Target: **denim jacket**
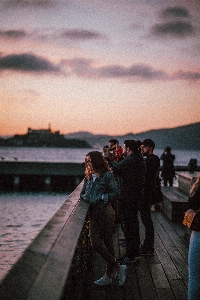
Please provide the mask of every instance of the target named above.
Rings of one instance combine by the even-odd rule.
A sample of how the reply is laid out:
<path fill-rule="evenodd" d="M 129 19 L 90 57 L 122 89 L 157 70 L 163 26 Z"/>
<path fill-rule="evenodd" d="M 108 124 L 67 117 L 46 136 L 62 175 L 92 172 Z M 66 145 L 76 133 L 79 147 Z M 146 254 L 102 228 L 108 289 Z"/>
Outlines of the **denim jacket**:
<path fill-rule="evenodd" d="M 104 206 L 110 203 L 116 202 L 118 198 L 118 194 L 119 194 L 117 185 L 113 174 L 108 171 L 101 176 L 102 177 L 97 177 L 94 183 L 92 179 L 88 180 L 85 176 L 84 181 L 84 182 L 82 190 L 80 194 L 80 199 L 90 203 L 92 207 L 93 206 Z"/>

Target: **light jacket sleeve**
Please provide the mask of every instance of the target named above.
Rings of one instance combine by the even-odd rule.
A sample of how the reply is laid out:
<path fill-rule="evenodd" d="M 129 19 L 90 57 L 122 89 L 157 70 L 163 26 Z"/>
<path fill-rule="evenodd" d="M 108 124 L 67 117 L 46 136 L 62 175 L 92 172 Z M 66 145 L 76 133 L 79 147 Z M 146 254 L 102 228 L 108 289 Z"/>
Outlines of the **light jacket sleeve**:
<path fill-rule="evenodd" d="M 104 194 L 104 198 L 103 200 L 105 204 L 109 202 L 113 203 L 116 202 L 119 196 L 119 192 L 117 184 L 115 178 L 113 174 L 109 172 L 109 173 L 106 174 L 105 179 L 108 185 L 108 187 L 105 193 Z"/>
<path fill-rule="evenodd" d="M 86 202 L 90 202 L 90 193 L 91 195 L 90 186 L 91 182 L 92 181 L 88 180 L 85 176 L 83 185 L 80 195 L 80 199 L 86 201 Z"/>

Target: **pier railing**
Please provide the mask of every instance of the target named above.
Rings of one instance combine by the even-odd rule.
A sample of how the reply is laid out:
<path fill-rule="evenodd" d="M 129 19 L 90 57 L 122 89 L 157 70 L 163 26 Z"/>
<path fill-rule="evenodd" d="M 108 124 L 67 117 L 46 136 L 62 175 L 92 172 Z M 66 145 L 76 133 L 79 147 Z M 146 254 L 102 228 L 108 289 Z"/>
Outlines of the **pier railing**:
<path fill-rule="evenodd" d="M 2 281 L 0 287 L 0 299 L 7 300 L 16 299 L 21 300 L 25 299 L 30 300 L 59 300 L 63 299 L 72 300 L 87 299 L 86 295 L 89 278 L 92 272 L 90 271 L 92 259 L 92 249 L 91 251 L 88 235 L 88 223 L 87 218 L 88 204 L 78 200 L 82 186 L 82 182 L 67 199 L 61 207 L 24 252 L 21 257 L 8 273 Z M 84 297 L 82 294 L 84 289 Z"/>

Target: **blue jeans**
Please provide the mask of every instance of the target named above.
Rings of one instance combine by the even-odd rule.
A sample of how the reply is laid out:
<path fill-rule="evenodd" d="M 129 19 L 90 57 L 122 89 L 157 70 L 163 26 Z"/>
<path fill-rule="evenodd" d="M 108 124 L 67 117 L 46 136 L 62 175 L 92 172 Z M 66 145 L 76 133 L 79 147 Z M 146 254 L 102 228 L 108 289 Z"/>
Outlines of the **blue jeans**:
<path fill-rule="evenodd" d="M 189 250 L 188 259 L 189 271 L 189 275 L 188 294 L 188 300 L 199 300 L 200 298 L 200 232 L 192 231 L 190 239 Z"/>

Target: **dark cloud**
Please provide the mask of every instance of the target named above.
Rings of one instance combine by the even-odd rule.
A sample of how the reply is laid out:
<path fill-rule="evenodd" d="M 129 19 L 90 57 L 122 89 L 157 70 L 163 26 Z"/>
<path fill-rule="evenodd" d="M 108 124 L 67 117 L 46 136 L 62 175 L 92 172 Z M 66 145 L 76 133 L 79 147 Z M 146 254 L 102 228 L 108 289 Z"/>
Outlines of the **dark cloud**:
<path fill-rule="evenodd" d="M 90 60 L 78 59 L 74 59 L 69 61 L 68 60 L 67 64 L 71 69 L 71 73 L 78 75 L 76 76 L 95 78 L 117 78 L 138 79 L 149 80 L 162 79 L 167 78 L 167 75 L 162 71 L 153 69 L 152 67 L 140 64 L 129 66 L 131 67 L 125 67 L 118 65 L 113 65 L 101 67 L 97 68 L 93 67 L 93 62 Z"/>
<path fill-rule="evenodd" d="M 174 22 L 166 23 L 162 24 L 158 24 L 153 27 L 153 34 L 155 34 L 161 36 L 165 36 L 167 35 L 177 37 L 183 37 L 188 36 L 194 33 L 195 31 L 191 23 L 190 22 L 176 21 Z"/>
<path fill-rule="evenodd" d="M 0 70 L 14 70 L 19 71 L 30 72 L 43 73 L 41 72 L 47 73 L 56 72 L 60 72 L 60 71 L 59 67 L 53 64 L 49 61 L 48 60 L 32 54 L 12 54 L 14 55 L 9 55 L 2 57 L 0 57 Z"/>
<path fill-rule="evenodd" d="M 115 77 L 126 78 L 135 78 L 149 80 L 158 79 L 162 79 L 167 77 L 165 73 L 163 71 L 159 71 L 152 68 L 152 67 L 140 64 L 136 64 L 126 68 L 121 66 L 115 65 L 110 66 L 101 68 L 99 70 L 99 74 L 103 77 L 111 78 Z"/>
<path fill-rule="evenodd" d="M 73 29 L 75 30 L 66 30 L 62 32 L 61 37 L 73 40 L 88 40 L 101 39 L 104 37 L 101 34 L 95 31 L 87 30 L 77 29 Z"/>
<path fill-rule="evenodd" d="M 43 31 L 42 35 L 37 32 L 38 31 L 31 32 L 27 32 L 24 30 L 19 30 L 15 29 L 7 30 L 0 29 L 0 37 L 6 38 L 9 39 L 32 38 L 41 39 L 53 39 L 57 38 L 58 34 L 61 38 L 72 40 L 78 40 L 82 41 L 89 40 L 98 40 L 105 39 L 106 37 L 100 33 L 96 31 L 88 30 L 81 30 L 77 29 L 71 30 L 62 30 L 61 34 L 59 31 L 58 31 L 53 34 L 46 33 Z"/>
<path fill-rule="evenodd" d="M 54 7 L 56 4 L 56 0 L 5 0 L 3 6 L 5 8 L 18 8 L 35 7 L 43 8 Z"/>
<path fill-rule="evenodd" d="M 187 9 L 183 7 L 178 7 L 179 6 L 175 7 L 169 7 L 165 9 L 162 13 L 162 17 L 172 17 L 187 18 L 189 17 L 189 13 Z"/>
<path fill-rule="evenodd" d="M 17 39 L 24 38 L 26 36 L 26 32 L 23 30 L 0 30 L 0 37 L 2 37 L 12 39 Z"/>
<path fill-rule="evenodd" d="M 10 70 L 18 72 L 24 71 L 22 72 L 37 73 L 39 74 L 44 73 L 49 73 L 60 74 L 70 76 L 77 76 L 82 78 L 95 79 L 124 79 L 132 81 L 136 81 L 138 80 L 142 81 L 165 80 L 194 80 L 192 81 L 200 80 L 200 72 L 188 72 L 180 71 L 173 75 L 168 75 L 165 71 L 161 70 L 157 70 L 150 66 L 142 64 L 136 64 L 129 67 L 125 67 L 121 65 L 109 65 L 101 67 L 94 67 L 94 63 L 92 60 L 75 58 L 70 60 L 64 60 L 59 63 L 59 65 L 55 65 L 48 60 L 44 58 L 31 54 L 14 54 L 12 55 L 8 55 L 0 58 L 0 70 Z"/>
<path fill-rule="evenodd" d="M 195 80 L 200 80 L 200 72 L 191 72 L 179 71 L 178 73 L 173 76 L 177 79 L 190 80 L 197 81 Z"/>
<path fill-rule="evenodd" d="M 67 60 L 66 63 L 69 72 L 68 75 L 74 75 L 91 79 L 93 78 L 98 79 L 102 79 L 106 78 L 111 79 L 124 79 L 132 81 L 138 81 L 138 80 L 142 81 L 165 80 L 194 80 L 192 81 L 200 80 L 200 73 L 196 72 L 186 72 L 180 71 L 176 74 L 168 75 L 165 71 L 161 70 L 157 70 L 150 66 L 142 64 L 136 64 L 129 67 L 125 67 L 120 65 L 112 65 L 100 67 L 94 67 L 93 61 L 88 59 L 82 59 L 76 58 L 71 60 Z"/>

